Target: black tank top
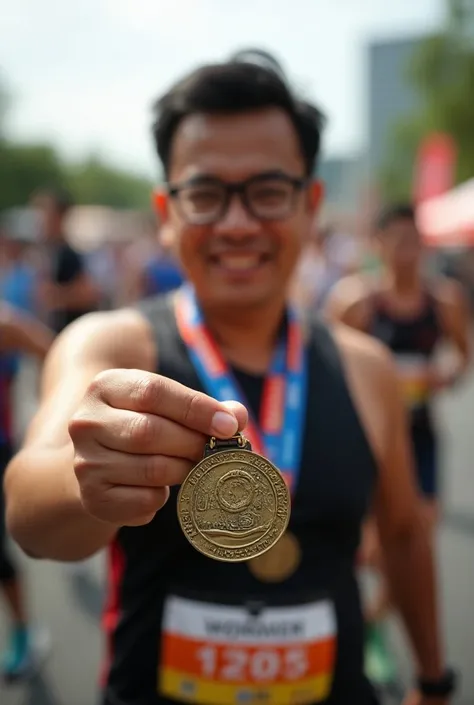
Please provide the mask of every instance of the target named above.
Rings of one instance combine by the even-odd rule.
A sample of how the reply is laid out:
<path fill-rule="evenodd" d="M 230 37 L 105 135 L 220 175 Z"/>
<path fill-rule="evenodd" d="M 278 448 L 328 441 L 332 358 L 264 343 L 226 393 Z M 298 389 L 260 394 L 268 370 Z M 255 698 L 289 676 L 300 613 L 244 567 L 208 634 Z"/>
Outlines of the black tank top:
<path fill-rule="evenodd" d="M 252 636 L 265 634 L 264 621 L 272 615 L 315 615 L 321 605 L 334 609 L 337 626 L 337 643 L 331 696 L 311 701 L 337 705 L 372 703 L 371 689 L 363 674 L 363 620 L 354 567 L 362 520 L 368 509 L 376 476 L 375 461 L 350 397 L 336 345 L 324 324 L 313 322 L 309 340 L 309 387 L 302 464 L 289 527 L 302 548 L 299 568 L 285 581 L 271 584 L 258 581 L 246 563 L 226 564 L 204 557 L 188 543 L 179 526 L 176 508 L 177 488 L 172 488 L 170 499 L 148 526 L 121 529 L 111 549 L 110 598 L 104 621 L 110 637 L 110 664 L 107 670 L 104 696 L 106 705 L 159 705 L 196 702 L 196 684 L 192 677 L 181 677 L 172 664 L 190 664 L 188 639 L 198 639 L 202 625 L 235 646 L 243 631 Z M 156 335 L 159 373 L 196 390 L 203 390 L 177 329 L 169 300 L 160 296 L 139 306 Z M 234 370 L 253 414 L 258 415 L 264 378 Z M 288 630 L 304 628 L 295 621 L 291 629 L 282 617 L 281 623 L 268 621 L 277 641 L 288 637 Z M 224 677 L 238 679 L 244 665 L 231 654 Z M 260 654 L 252 666 L 265 675 L 272 663 Z M 238 690 L 235 702 L 254 702 L 245 689 Z M 328 656 L 319 652 L 317 669 L 327 669 Z M 258 702 L 272 702 L 261 685 Z M 208 660 L 200 665 L 212 670 L 216 666 Z M 184 644 L 181 630 L 190 631 Z M 245 614 L 244 623 L 232 617 Z M 182 696 L 170 697 L 170 692 L 181 692 Z M 209 702 L 217 702 L 215 692 Z"/>
<path fill-rule="evenodd" d="M 432 416 L 430 406 L 431 397 L 429 389 L 423 381 L 423 376 L 431 362 L 437 345 L 442 336 L 436 301 L 428 290 L 425 294 L 425 303 L 419 312 L 412 316 L 400 316 L 393 313 L 384 300 L 382 295 L 374 294 L 372 302 L 372 316 L 368 332 L 388 346 L 393 353 L 399 370 L 405 398 L 410 414 L 413 431 L 430 429 L 432 425 Z"/>

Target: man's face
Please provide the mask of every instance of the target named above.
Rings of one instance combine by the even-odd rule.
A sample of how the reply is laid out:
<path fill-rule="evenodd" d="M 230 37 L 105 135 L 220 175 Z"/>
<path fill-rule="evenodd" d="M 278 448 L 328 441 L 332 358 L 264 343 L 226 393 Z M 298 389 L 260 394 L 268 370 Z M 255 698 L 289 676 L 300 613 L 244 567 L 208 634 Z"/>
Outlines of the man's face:
<path fill-rule="evenodd" d="M 394 221 L 377 233 L 380 254 L 382 259 L 389 267 L 399 269 L 412 269 L 418 266 L 422 257 L 423 249 L 421 237 L 415 223 L 410 218 L 401 218 Z"/>
<path fill-rule="evenodd" d="M 252 186 L 251 199 L 255 206 L 272 209 L 281 197 L 280 182 L 265 181 L 264 174 L 278 173 L 298 180 L 305 176 L 305 168 L 298 139 L 290 119 L 282 110 L 270 109 L 238 115 L 218 116 L 198 114 L 183 119 L 174 137 L 169 169 L 169 183 L 179 186 L 191 179 L 202 187 L 189 195 L 185 192 L 169 200 L 163 223 L 165 238 L 171 240 L 187 276 L 193 283 L 202 302 L 244 306 L 262 305 L 276 297 L 281 298 L 311 227 L 318 201 L 310 187 L 292 191 L 291 207 L 284 217 L 264 220 L 251 213 L 244 205 L 240 194 L 233 194 L 227 210 L 216 221 L 209 224 L 191 224 L 183 209 L 183 199 L 188 210 L 200 211 L 212 208 L 216 200 L 214 178 L 225 185 L 239 183 L 259 176 Z"/>

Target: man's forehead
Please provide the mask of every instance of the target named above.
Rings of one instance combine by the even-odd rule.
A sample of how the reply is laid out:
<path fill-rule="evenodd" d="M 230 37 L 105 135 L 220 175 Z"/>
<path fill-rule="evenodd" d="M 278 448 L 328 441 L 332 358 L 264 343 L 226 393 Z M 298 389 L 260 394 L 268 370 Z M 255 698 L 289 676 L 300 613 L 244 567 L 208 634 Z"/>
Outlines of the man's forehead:
<path fill-rule="evenodd" d="M 173 140 L 170 163 L 170 174 L 172 178 L 188 178 L 198 173 L 209 173 L 228 178 L 244 178 L 252 173 L 278 169 L 285 169 L 298 175 L 305 167 L 297 134 L 291 120 L 282 110 L 272 108 L 266 110 L 230 115 L 215 115 L 197 114 L 186 117 L 178 127 Z"/>

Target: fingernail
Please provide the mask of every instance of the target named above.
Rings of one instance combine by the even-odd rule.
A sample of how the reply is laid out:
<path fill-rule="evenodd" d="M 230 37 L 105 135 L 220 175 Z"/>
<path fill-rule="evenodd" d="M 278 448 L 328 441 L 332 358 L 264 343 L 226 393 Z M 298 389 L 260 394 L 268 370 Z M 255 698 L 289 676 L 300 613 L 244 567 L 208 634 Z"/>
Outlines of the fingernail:
<path fill-rule="evenodd" d="M 238 429 L 237 419 L 232 415 L 223 411 L 219 411 L 214 414 L 211 423 L 211 430 L 213 434 L 224 437 L 230 437 L 236 433 Z"/>

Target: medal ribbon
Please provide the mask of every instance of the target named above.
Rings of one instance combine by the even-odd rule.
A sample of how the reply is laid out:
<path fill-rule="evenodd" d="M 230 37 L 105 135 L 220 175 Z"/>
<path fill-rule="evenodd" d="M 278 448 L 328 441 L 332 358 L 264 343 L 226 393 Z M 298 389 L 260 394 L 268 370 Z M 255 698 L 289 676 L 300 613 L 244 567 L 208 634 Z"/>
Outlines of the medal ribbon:
<path fill-rule="evenodd" d="M 265 456 L 280 469 L 291 492 L 295 491 L 300 468 L 305 417 L 308 367 L 302 326 L 294 310 L 289 308 L 287 334 L 277 344 L 269 372 L 266 377 L 261 405 L 260 418 L 257 423 L 249 410 L 249 422 L 245 431 L 254 451 Z M 176 303 L 177 325 L 194 367 L 207 393 L 219 401 L 237 400 L 248 409 L 248 405 L 228 365 L 206 326 L 193 290 L 190 286 L 185 286 L 179 292 Z"/>

